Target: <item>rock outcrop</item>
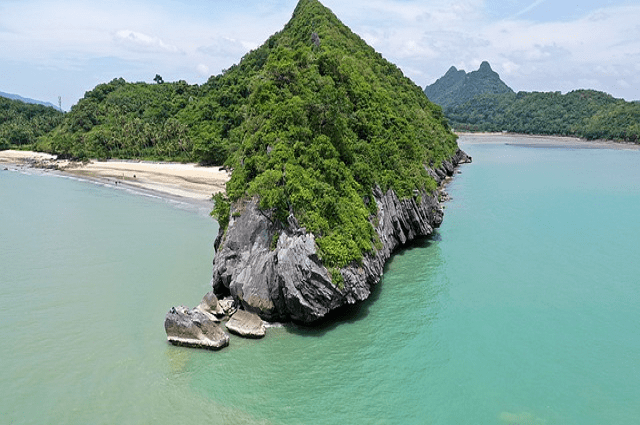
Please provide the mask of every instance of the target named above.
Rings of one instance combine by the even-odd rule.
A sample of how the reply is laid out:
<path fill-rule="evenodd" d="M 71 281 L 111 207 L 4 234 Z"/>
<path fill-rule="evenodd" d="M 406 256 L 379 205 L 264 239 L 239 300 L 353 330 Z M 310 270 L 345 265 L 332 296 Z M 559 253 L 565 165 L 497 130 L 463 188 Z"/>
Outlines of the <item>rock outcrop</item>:
<path fill-rule="evenodd" d="M 230 298 L 219 300 L 213 292 L 209 292 L 203 298 L 201 302 L 197 307 L 190 309 L 184 306 L 172 307 L 165 317 L 165 329 L 168 341 L 174 345 L 216 350 L 229 346 L 230 338 L 221 326 L 222 322 L 230 332 L 248 338 L 263 338 L 266 334 L 266 328 L 264 323 L 258 315 L 236 308 L 236 302 Z"/>
<path fill-rule="evenodd" d="M 230 332 L 248 338 L 259 338 L 264 337 L 266 333 L 266 329 L 262 320 L 258 315 L 242 310 L 237 310 L 225 325 Z"/>
<path fill-rule="evenodd" d="M 194 310 L 197 310 L 209 316 L 213 320 L 220 323 L 220 318 L 226 315 L 225 311 L 220 304 L 217 297 L 213 292 L 208 292 L 203 298 L 201 302 Z"/>
<path fill-rule="evenodd" d="M 378 207 L 378 215 L 371 220 L 383 246 L 374 253 L 365 256 L 361 264 L 351 264 L 340 270 L 345 284 L 336 286 L 332 281 L 331 274 L 318 258 L 314 235 L 301 228 L 294 217 L 290 216 L 286 227 L 273 221 L 258 208 L 258 200 L 254 198 L 232 206 L 231 219 L 226 232 L 217 238 L 212 281 L 214 292 L 219 296 L 232 296 L 242 309 L 256 314 L 268 321 L 292 321 L 311 323 L 342 306 L 364 300 L 370 295 L 372 287 L 379 281 L 385 264 L 395 249 L 413 239 L 431 234 L 442 222 L 443 212 L 438 199 L 438 194 L 420 193 L 409 199 L 400 199 L 391 189 L 385 193 L 377 186 L 373 191 Z M 444 161 L 441 167 L 429 171 L 440 185 L 447 177 L 452 176 L 457 165 L 472 160 L 459 149 L 449 161 Z"/>
<path fill-rule="evenodd" d="M 195 307 L 192 311 L 185 306 L 172 307 L 166 316 L 164 325 L 168 341 L 175 345 L 216 350 L 226 347 L 229 343 L 229 337 L 211 315 L 204 312 Z"/>

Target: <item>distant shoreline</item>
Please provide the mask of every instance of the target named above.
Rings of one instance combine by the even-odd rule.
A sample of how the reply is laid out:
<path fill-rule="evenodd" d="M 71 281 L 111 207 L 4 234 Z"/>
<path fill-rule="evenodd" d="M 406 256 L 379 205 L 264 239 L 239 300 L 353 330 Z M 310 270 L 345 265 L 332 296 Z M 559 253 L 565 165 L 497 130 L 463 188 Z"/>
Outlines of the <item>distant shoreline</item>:
<path fill-rule="evenodd" d="M 20 170 L 28 169 L 39 170 L 43 172 L 53 172 L 103 184 L 132 189 L 134 191 L 202 206 L 212 207 L 212 194 L 225 191 L 225 185 L 231 174 L 219 167 L 205 167 L 194 164 L 169 163 L 123 160 L 115 160 L 101 161 L 93 160 L 86 163 L 58 160 L 56 156 L 38 152 L 26 151 L 5 150 L 0 152 L 0 171 L 5 169 Z"/>
<path fill-rule="evenodd" d="M 640 150 L 640 145 L 632 143 L 618 142 L 610 140 L 589 140 L 576 137 L 566 136 L 536 135 L 513 133 L 491 132 L 455 132 L 457 136 L 468 138 L 475 138 L 480 139 L 470 143 L 504 143 L 519 146 L 544 147 L 550 147 L 582 149 L 604 149 L 627 150 Z M 520 141 L 509 142 L 508 139 L 527 139 L 527 144 Z M 489 137 L 503 140 L 493 140 L 495 141 L 481 140 Z"/>

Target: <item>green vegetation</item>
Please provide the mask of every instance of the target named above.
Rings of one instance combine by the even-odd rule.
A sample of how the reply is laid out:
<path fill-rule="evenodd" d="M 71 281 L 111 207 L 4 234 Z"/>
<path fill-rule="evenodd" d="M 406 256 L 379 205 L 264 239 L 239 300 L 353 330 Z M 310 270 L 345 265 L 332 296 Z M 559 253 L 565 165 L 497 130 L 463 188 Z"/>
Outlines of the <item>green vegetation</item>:
<path fill-rule="evenodd" d="M 402 197 L 411 197 L 414 189 L 433 190 L 436 184 L 426 171 L 424 165 L 437 166 L 457 149 L 455 136 L 451 133 L 440 108 L 428 101 L 421 89 L 404 76 L 398 68 L 385 60 L 316 0 L 301 0 L 285 30 L 274 35 L 261 47 L 245 56 L 241 63 L 207 84 L 216 87 L 184 110 L 185 116 L 197 111 L 200 115 L 191 123 L 202 146 L 217 149 L 224 146 L 229 154 L 228 165 L 234 169 L 227 191 L 230 203 L 257 194 L 261 209 L 269 212 L 273 220 L 284 222 L 292 213 L 306 229 L 315 234 L 320 256 L 328 267 L 342 267 L 374 249 L 376 235 L 368 217 L 377 210 L 371 190 L 377 183 L 384 190 L 392 188 Z M 224 121 L 221 111 L 226 111 L 230 116 Z M 242 118 L 238 119 L 235 111 L 241 111 Z"/>
<path fill-rule="evenodd" d="M 38 149 L 57 154 L 62 157 L 79 158 L 139 158 L 165 160 L 190 161 L 196 159 L 193 154 L 193 147 L 189 138 L 187 126 L 175 117 L 199 93 L 199 88 L 183 81 L 162 84 L 128 83 L 120 78 L 98 86 L 88 93 L 66 114 L 62 123 L 53 131 L 40 139 L 37 145 Z"/>
<path fill-rule="evenodd" d="M 514 93 L 489 66 L 488 62 L 483 62 L 478 70 L 468 74 L 453 67 L 442 77 L 424 90 L 430 99 L 444 108 L 444 112 L 453 127 L 460 131 L 504 131 L 527 134 L 560 135 L 582 137 L 588 139 L 610 139 L 638 143 L 640 135 L 640 103 L 616 99 L 605 93 L 592 90 L 579 90 L 563 95 L 559 92 L 524 92 Z"/>
<path fill-rule="evenodd" d="M 221 229 L 226 229 L 229 223 L 230 219 L 230 205 L 227 198 L 221 193 L 216 193 L 218 194 L 213 195 L 214 207 L 210 215 L 215 218 L 218 222 Z"/>
<path fill-rule="evenodd" d="M 585 126 L 581 130 L 581 134 L 588 139 L 609 139 L 626 141 L 636 143 L 640 143 L 640 103 L 636 102 L 626 102 L 618 100 L 615 104 L 609 105 L 599 111 L 588 119 Z"/>
<path fill-rule="evenodd" d="M 59 111 L 53 108 L 41 105 L 25 103 L 21 101 L 8 99 L 4 97 L 0 97 L 0 150 L 12 148 L 23 149 L 30 148 L 37 138 L 49 132 L 61 122 L 63 114 Z"/>
<path fill-rule="evenodd" d="M 578 90 L 563 95 L 559 92 L 537 93 L 520 92 L 516 94 L 487 94 L 478 96 L 459 106 L 448 108 L 446 114 L 455 129 L 470 131 L 505 131 L 528 134 L 541 134 L 574 136 L 589 139 L 610 139 L 638 143 L 640 136 L 640 104 L 617 99 L 605 93 L 591 90 Z"/>

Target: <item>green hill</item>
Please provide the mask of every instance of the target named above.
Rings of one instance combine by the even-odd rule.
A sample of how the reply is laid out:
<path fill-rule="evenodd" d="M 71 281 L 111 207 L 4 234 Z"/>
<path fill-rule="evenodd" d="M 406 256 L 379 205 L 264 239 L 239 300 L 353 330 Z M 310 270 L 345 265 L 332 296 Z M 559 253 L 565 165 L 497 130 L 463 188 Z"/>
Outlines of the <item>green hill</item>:
<path fill-rule="evenodd" d="M 476 96 L 486 94 L 490 94 L 513 93 L 513 90 L 506 85 L 500 78 L 498 74 L 492 70 L 488 62 L 483 61 L 478 70 L 467 73 L 452 66 L 445 75 L 432 84 L 426 87 L 424 91 L 428 98 L 433 102 L 440 105 L 445 109 L 463 104 L 470 100 Z"/>
<path fill-rule="evenodd" d="M 575 90 L 564 95 L 559 92 L 513 92 L 490 67 L 487 62 L 483 62 L 479 70 L 468 74 L 453 67 L 442 77 L 424 90 L 430 99 L 444 108 L 444 112 L 452 127 L 459 131 L 505 131 L 526 134 L 557 135 L 582 137 L 588 139 L 607 139 L 638 143 L 640 136 L 640 102 L 628 102 L 614 98 L 608 94 L 593 90 Z"/>
<path fill-rule="evenodd" d="M 61 124 L 53 131 L 39 140 L 37 148 L 63 157 L 80 158 L 139 158 L 165 160 L 188 161 L 196 160 L 187 126 L 175 117 L 181 110 L 200 93 L 200 87 L 190 85 L 183 81 L 162 84 L 128 83 L 123 78 L 117 78 L 108 83 L 99 85 L 87 93 L 65 116 Z"/>
<path fill-rule="evenodd" d="M 459 130 L 474 131 L 505 131 L 517 133 L 575 136 L 590 139 L 608 139 L 637 143 L 640 138 L 640 104 L 617 99 L 605 93 L 592 90 L 575 90 L 564 95 L 559 92 L 520 92 L 516 94 L 488 95 L 477 96 L 464 104 L 447 109 L 446 114 L 453 127 Z"/>
<path fill-rule="evenodd" d="M 183 116 L 190 116 L 201 146 L 230 150 L 228 163 L 234 170 L 226 191 L 231 202 L 255 195 L 259 196 L 261 209 L 273 211 L 274 218 L 284 222 L 291 212 L 308 231 L 316 234 L 320 253 L 326 265 L 340 267 L 373 250 L 375 233 L 368 217 L 377 209 L 371 192 L 375 185 L 395 189 L 400 197 L 412 197 L 415 189 L 432 191 L 436 184 L 424 167 L 438 165 L 457 151 L 456 137 L 450 130 L 440 108 L 429 101 L 419 87 L 337 19 L 333 13 L 315 0 L 301 0 L 288 24 L 221 77 L 211 80 L 208 85 L 216 87 L 183 111 Z M 242 111 L 241 118 L 230 111 Z"/>
<path fill-rule="evenodd" d="M 45 135 L 58 125 L 62 119 L 63 114 L 56 109 L 38 104 L 25 103 L 19 100 L 13 100 L 0 95 L 0 149 L 18 148 L 22 148 L 28 145 L 30 146 L 36 141 L 38 137 Z"/>

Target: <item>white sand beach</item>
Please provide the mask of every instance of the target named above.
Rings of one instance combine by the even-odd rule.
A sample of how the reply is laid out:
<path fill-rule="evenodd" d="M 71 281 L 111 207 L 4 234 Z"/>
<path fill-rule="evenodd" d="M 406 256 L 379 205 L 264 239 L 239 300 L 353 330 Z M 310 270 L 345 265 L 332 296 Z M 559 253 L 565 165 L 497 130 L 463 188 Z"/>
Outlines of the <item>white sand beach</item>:
<path fill-rule="evenodd" d="M 7 150 L 0 152 L 0 164 L 7 164 L 4 166 L 35 168 L 55 170 L 91 180 L 97 180 L 115 185 L 120 184 L 155 192 L 162 195 L 174 196 L 201 201 L 209 201 L 214 193 L 223 192 L 231 174 L 219 167 L 206 167 L 195 164 L 165 163 L 134 161 L 121 161 L 117 160 L 99 161 L 93 160 L 86 163 L 57 160 L 55 156 L 38 152 Z"/>

